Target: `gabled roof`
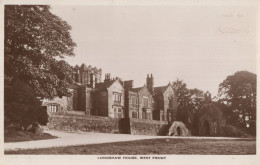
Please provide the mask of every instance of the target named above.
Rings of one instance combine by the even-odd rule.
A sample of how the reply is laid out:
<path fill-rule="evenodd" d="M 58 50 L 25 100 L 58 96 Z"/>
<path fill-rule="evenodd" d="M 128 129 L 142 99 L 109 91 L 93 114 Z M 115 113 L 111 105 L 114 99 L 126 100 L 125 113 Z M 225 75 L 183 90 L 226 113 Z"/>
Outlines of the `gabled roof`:
<path fill-rule="evenodd" d="M 129 91 L 136 92 L 137 93 L 143 90 L 144 88 L 147 89 L 148 92 L 152 95 L 148 88 L 146 88 L 148 87 L 144 85 L 143 87 L 133 88 L 129 89 Z"/>
<path fill-rule="evenodd" d="M 169 84 L 165 86 L 154 87 L 154 94 L 156 95 L 163 94 L 167 89 L 167 88 L 171 85 Z"/>
<path fill-rule="evenodd" d="M 107 81 L 109 82 L 96 83 L 96 85 L 95 85 L 98 90 L 107 90 L 107 88 L 108 88 L 112 85 L 117 81 L 119 82 L 119 83 L 122 87 L 123 89 L 123 87 L 119 80 L 115 79 L 116 80 Z"/>

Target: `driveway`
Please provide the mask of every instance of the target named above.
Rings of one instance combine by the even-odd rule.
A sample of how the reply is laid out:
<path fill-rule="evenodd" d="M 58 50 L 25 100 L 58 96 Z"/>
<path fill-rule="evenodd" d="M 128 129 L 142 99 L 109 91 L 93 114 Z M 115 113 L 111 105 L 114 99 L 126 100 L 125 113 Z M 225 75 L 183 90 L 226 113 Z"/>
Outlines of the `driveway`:
<path fill-rule="evenodd" d="M 81 132 L 68 132 L 52 130 L 46 130 L 45 132 L 57 137 L 59 138 L 54 139 L 40 140 L 32 141 L 18 142 L 6 143 L 4 144 L 5 150 L 6 151 L 16 150 L 23 149 L 27 149 L 48 148 L 55 147 L 70 146 L 85 145 L 89 144 L 93 144 L 108 143 L 115 142 L 130 141 L 146 139 L 165 138 L 176 138 L 197 139 L 238 139 L 238 138 L 216 137 L 181 137 L 159 136 L 151 136 L 141 135 L 119 134 L 109 134 L 103 133 Z"/>

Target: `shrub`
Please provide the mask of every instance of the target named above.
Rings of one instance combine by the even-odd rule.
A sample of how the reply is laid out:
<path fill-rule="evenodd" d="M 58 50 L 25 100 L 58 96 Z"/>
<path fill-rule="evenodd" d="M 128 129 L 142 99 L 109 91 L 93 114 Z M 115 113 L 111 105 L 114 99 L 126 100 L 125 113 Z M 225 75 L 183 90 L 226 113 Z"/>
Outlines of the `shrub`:
<path fill-rule="evenodd" d="M 11 124 L 14 124 L 22 126 L 25 128 L 29 125 L 35 122 L 39 122 L 41 124 L 46 124 L 47 122 L 48 117 L 47 112 L 43 110 L 41 104 L 40 100 L 35 97 L 34 93 L 30 88 L 20 81 L 16 80 L 17 81 L 14 81 L 10 84 L 5 84 L 4 97 L 4 117 L 5 127 Z"/>
<path fill-rule="evenodd" d="M 242 130 L 234 126 L 230 125 L 226 125 L 223 130 L 224 130 L 224 136 L 231 137 L 249 137 L 251 136 Z"/>

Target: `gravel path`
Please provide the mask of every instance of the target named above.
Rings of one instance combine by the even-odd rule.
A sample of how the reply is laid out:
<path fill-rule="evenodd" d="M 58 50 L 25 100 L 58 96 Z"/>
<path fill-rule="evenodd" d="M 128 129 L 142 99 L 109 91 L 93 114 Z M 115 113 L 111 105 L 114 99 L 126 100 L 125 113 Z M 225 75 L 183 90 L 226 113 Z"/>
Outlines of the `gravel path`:
<path fill-rule="evenodd" d="M 146 139 L 165 138 L 176 138 L 197 139 L 241 139 L 239 138 L 215 137 L 180 137 L 158 136 L 152 136 L 140 135 L 118 134 L 108 134 L 102 133 L 82 132 L 68 132 L 52 130 L 46 130 L 45 132 L 57 137 L 59 138 L 54 139 L 42 140 L 32 141 L 18 142 L 6 143 L 4 144 L 5 150 L 5 151 L 9 151 L 23 149 L 29 149 L 46 148 L 55 147 L 70 146 L 74 146 L 90 144 L 94 144 L 107 143 L 116 142 L 129 141 Z"/>

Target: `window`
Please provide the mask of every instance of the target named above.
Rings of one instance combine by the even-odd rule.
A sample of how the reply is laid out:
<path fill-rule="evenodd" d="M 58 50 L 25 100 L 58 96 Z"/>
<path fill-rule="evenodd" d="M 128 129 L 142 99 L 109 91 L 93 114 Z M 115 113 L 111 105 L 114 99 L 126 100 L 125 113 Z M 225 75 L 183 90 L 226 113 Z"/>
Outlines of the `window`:
<path fill-rule="evenodd" d="M 121 102 L 121 94 L 117 93 L 114 93 L 114 101 L 117 102 Z"/>
<path fill-rule="evenodd" d="M 131 101 L 132 99 L 132 104 L 137 105 L 137 97 L 135 96 L 130 97 L 132 98 Z"/>
<path fill-rule="evenodd" d="M 144 107 L 148 107 L 148 98 L 146 97 L 143 98 L 143 103 Z"/>
<path fill-rule="evenodd" d="M 151 113 L 150 109 L 143 109 L 142 112 L 142 119 L 146 119 L 151 120 Z"/>
<path fill-rule="evenodd" d="M 132 111 L 132 118 L 137 118 L 137 111 Z"/>
<path fill-rule="evenodd" d="M 57 105 L 50 105 L 50 112 L 57 112 Z"/>
<path fill-rule="evenodd" d="M 123 111 L 122 107 L 118 107 L 114 106 L 113 108 L 114 112 L 114 117 L 117 118 L 123 118 Z"/>
<path fill-rule="evenodd" d="M 131 102 L 132 106 L 134 109 L 138 109 L 138 98 L 136 96 L 132 96 L 131 98 Z"/>

